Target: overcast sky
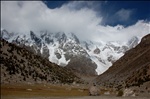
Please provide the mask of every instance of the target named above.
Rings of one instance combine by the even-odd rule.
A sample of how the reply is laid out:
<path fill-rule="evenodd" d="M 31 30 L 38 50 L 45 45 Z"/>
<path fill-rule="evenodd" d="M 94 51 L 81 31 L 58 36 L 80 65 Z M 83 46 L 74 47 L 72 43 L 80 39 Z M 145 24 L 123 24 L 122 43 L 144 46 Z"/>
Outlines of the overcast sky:
<path fill-rule="evenodd" d="M 133 2 L 127 1 L 122 2 L 118 1 L 119 2 L 111 1 L 67 1 L 32 1 L 2 1 L 1 4 L 1 28 L 8 30 L 10 32 L 29 33 L 30 30 L 35 31 L 33 32 L 37 33 L 37 31 L 46 30 L 56 33 L 56 32 L 75 33 L 79 38 L 84 40 L 86 39 L 98 41 L 100 40 L 107 41 L 125 41 L 129 39 L 133 36 L 143 37 L 145 35 L 149 33 L 150 33 L 150 13 L 149 2 Z"/>

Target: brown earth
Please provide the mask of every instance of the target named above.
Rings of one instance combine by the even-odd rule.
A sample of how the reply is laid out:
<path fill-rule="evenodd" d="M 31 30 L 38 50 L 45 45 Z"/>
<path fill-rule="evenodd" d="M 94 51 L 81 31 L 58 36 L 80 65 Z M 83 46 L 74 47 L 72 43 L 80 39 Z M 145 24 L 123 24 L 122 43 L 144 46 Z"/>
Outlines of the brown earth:
<path fill-rule="evenodd" d="M 26 98 L 22 98 L 14 97 L 16 98 L 8 97 L 3 97 L 0 99 L 149 99 L 149 97 L 122 97 L 108 96 L 84 96 L 82 97 L 38 97 Z"/>
<path fill-rule="evenodd" d="M 149 98 L 145 96 L 143 97 L 138 96 L 134 97 L 119 97 L 115 95 L 105 95 L 101 93 L 103 92 L 99 93 L 102 95 L 98 96 L 89 96 L 88 91 L 88 86 L 80 85 L 61 85 L 43 84 L 11 84 L 4 84 L 6 85 L 1 85 L 1 99 L 149 99 Z"/>

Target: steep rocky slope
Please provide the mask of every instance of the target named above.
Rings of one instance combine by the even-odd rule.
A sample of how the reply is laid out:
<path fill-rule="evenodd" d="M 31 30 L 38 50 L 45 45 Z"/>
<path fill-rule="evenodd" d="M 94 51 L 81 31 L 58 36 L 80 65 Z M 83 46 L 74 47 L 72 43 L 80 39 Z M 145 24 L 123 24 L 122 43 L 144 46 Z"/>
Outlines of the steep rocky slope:
<path fill-rule="evenodd" d="M 142 38 L 142 39 L 140 43 L 134 48 L 126 52 L 125 55 L 115 62 L 112 67 L 111 67 L 105 72 L 97 78 L 96 77 L 96 82 L 100 85 L 108 87 L 124 88 L 127 87 L 138 87 L 143 86 L 146 90 L 150 90 L 150 86 L 148 86 L 150 83 L 150 34 L 149 34 Z"/>
<path fill-rule="evenodd" d="M 128 50 L 135 47 L 138 43 L 139 42 L 139 38 L 135 37 L 131 38 L 129 41 L 123 42 L 112 41 L 108 42 L 104 42 L 100 40 L 97 42 L 92 41 L 88 40 L 82 40 L 77 37 L 74 33 L 62 33 L 64 32 L 52 33 L 47 31 L 43 31 L 37 32 L 32 31 L 25 33 L 13 33 L 6 31 L 8 30 L 3 29 L 2 31 L 1 29 L 0 37 L 10 42 L 18 45 L 22 47 L 25 47 L 32 52 L 45 58 L 49 59 L 49 61 L 55 63 L 60 66 L 65 66 L 77 71 L 81 73 L 81 74 L 90 75 L 101 74 L 105 71 L 117 60 Z M 78 63 L 78 65 L 77 65 L 73 63 Z M 87 62 L 84 61 L 89 61 Z M 83 70 L 84 67 L 84 72 Z"/>
<path fill-rule="evenodd" d="M 70 69 L 74 72 L 81 73 L 79 74 L 86 75 L 97 75 L 96 71 L 94 71 L 97 67 L 95 63 L 95 65 L 91 62 L 93 61 L 88 58 L 84 56 L 75 56 L 77 57 L 73 57 L 71 61 L 69 63 L 65 68 L 69 68 Z"/>
<path fill-rule="evenodd" d="M 63 67 L 61 67 L 53 63 L 49 62 L 49 60 L 40 56 L 38 56 L 31 52 L 23 48 L 19 47 L 14 44 L 8 42 L 3 39 L 0 39 L 0 57 L 1 75 L 1 81 L 2 85 L 4 83 L 67 83 L 80 82 L 80 79 L 77 77 L 71 72 Z"/>

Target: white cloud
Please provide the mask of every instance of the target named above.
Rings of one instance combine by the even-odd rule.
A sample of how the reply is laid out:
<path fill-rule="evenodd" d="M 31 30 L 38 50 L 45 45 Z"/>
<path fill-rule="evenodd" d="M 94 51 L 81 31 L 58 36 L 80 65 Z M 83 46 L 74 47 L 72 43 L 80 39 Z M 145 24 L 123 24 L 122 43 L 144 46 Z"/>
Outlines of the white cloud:
<path fill-rule="evenodd" d="M 125 27 L 121 26 L 123 25 L 118 25 L 114 27 L 110 26 L 107 26 L 102 28 L 101 27 L 99 31 L 103 33 L 99 35 L 102 37 L 101 38 L 105 41 L 117 41 L 115 40 L 120 41 L 126 41 L 131 38 L 131 37 L 136 36 L 140 38 L 144 36 L 149 33 L 150 33 L 150 22 L 145 22 L 142 20 L 139 21 L 135 24 L 131 26 Z M 104 34 L 106 35 L 103 35 Z"/>
<path fill-rule="evenodd" d="M 130 20 L 130 18 L 132 14 L 133 10 L 122 9 L 120 10 L 117 12 L 116 11 L 115 17 L 116 17 L 121 21 L 127 21 L 129 18 Z"/>
<path fill-rule="evenodd" d="M 101 16 L 97 16 L 97 12 L 87 7 L 83 7 L 83 9 L 80 5 L 80 2 L 75 1 L 70 2 L 66 4 L 61 7 L 53 9 L 48 8 L 43 2 L 39 1 L 2 1 L 1 4 L 1 25 L 2 27 L 10 32 L 15 32 L 26 33 L 30 31 L 31 30 L 36 31 L 47 30 L 51 32 L 63 32 L 68 33 L 72 32 L 76 34 L 79 38 L 84 39 L 92 39 L 96 41 L 102 40 L 107 41 L 117 40 L 121 40 L 123 41 L 129 39 L 130 37 L 135 35 L 140 37 L 145 35 L 150 32 L 149 30 L 150 26 L 148 22 L 140 21 L 139 21 L 134 25 L 124 28 L 123 26 L 119 25 L 114 27 L 112 26 L 105 26 L 101 25 L 101 24 L 103 17 Z M 121 17 L 121 13 L 126 12 L 124 13 L 129 13 L 126 11 L 124 11 L 119 13 Z M 80 9 L 75 8 L 78 6 L 80 7 Z M 118 27 L 123 27 L 119 30 Z M 128 14 L 127 18 L 128 18 L 130 14 Z"/>
<path fill-rule="evenodd" d="M 62 7 L 65 7 L 66 9 L 66 7 L 72 10 L 79 10 L 85 7 L 87 8 L 94 9 L 98 6 L 99 6 L 104 2 L 96 1 L 74 1 L 63 5 Z"/>

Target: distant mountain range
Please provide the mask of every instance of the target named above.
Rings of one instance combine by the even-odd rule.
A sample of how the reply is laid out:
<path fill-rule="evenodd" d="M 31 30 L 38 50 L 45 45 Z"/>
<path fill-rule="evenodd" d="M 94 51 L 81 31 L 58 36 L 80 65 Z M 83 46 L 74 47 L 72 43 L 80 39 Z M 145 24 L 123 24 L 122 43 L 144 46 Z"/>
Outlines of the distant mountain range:
<path fill-rule="evenodd" d="M 89 75 L 94 75 L 101 74 L 107 70 L 112 64 L 122 56 L 123 56 L 125 52 L 132 48 L 133 48 L 138 44 L 140 40 L 136 36 L 132 37 L 129 41 L 125 42 L 112 41 L 108 42 L 104 42 L 100 40 L 97 42 L 92 41 L 88 40 L 81 40 L 73 33 L 63 33 L 61 32 L 57 33 L 53 33 L 46 31 L 41 31 L 38 33 L 31 31 L 30 32 L 25 34 L 17 33 L 10 33 L 6 30 L 2 29 L 4 30 L 1 30 L 0 37 L 11 43 L 17 44 L 21 47 L 25 48 L 36 54 L 48 59 L 49 61 L 57 64 L 64 67 L 69 68 L 73 70 L 82 74 Z"/>

